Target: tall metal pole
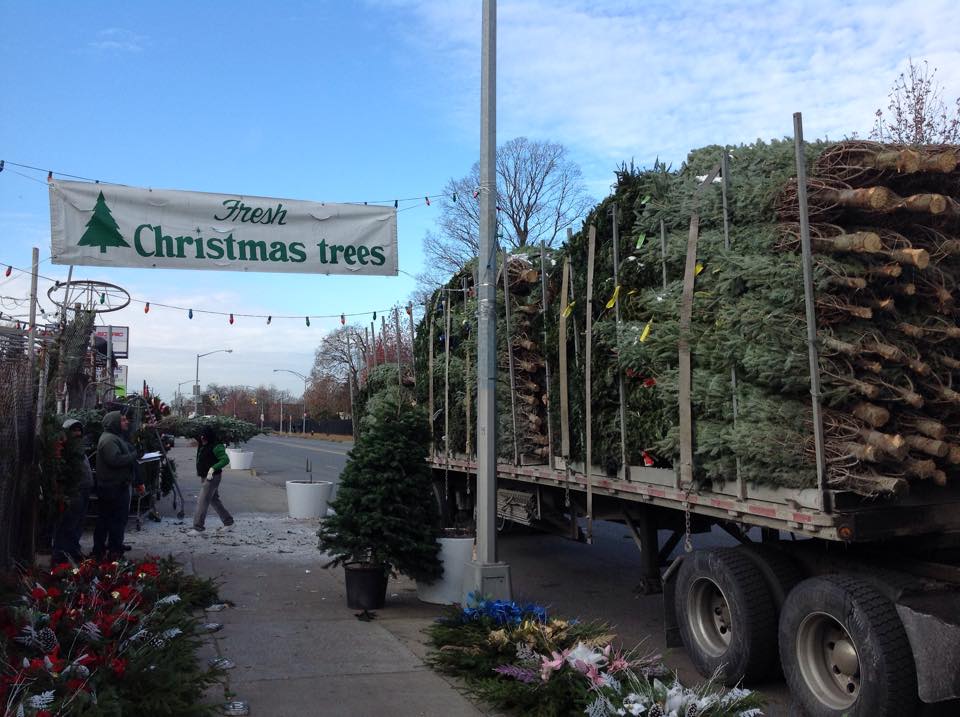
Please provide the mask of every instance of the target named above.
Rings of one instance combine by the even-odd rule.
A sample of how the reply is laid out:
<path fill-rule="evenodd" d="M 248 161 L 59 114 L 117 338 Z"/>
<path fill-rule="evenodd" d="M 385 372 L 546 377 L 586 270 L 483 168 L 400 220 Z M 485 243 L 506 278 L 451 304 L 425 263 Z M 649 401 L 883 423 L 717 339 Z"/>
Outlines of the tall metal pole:
<path fill-rule="evenodd" d="M 35 350 L 36 324 L 37 291 L 39 260 L 39 248 L 33 247 L 32 254 L 31 293 L 29 315 L 30 324 L 28 334 L 28 374 L 32 383 L 36 359 Z"/>
<path fill-rule="evenodd" d="M 511 592 L 509 567 L 503 564 L 496 565 L 496 437 L 495 433 L 496 415 L 496 240 L 496 6 L 496 0 L 483 0 L 482 11 L 480 184 L 480 204 L 477 373 L 478 387 L 477 416 L 477 560 L 471 564 L 464 586 L 464 593 L 477 588 L 483 595 L 498 598 L 509 598 Z"/>
<path fill-rule="evenodd" d="M 194 415 L 199 416 L 200 393 L 199 380 L 199 364 L 200 354 L 197 354 L 196 359 L 196 367 L 195 380 L 193 388 L 194 400 Z"/>
<path fill-rule="evenodd" d="M 806 167 L 801 113 L 797 112 L 793 114 L 794 128 L 799 212 L 803 277 L 810 378 L 818 489 L 817 507 L 822 510 L 828 510 L 824 497 L 825 477 L 825 465 L 824 432 L 821 411 L 821 392 L 813 282 L 812 254 L 809 225 L 807 194 Z"/>

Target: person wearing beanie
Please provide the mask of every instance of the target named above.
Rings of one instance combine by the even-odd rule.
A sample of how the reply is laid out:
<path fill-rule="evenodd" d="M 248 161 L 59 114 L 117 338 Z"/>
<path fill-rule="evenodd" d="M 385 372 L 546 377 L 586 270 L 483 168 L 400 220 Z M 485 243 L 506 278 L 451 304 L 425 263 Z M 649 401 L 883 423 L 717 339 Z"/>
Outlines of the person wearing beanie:
<path fill-rule="evenodd" d="M 71 487 L 71 494 L 67 496 L 68 502 L 62 514 L 54 536 L 52 555 L 53 563 L 64 562 L 70 559 L 79 562 L 83 558 L 80 543 L 84 522 L 93 485 L 93 475 L 84 444 L 84 426 L 78 419 L 68 419 L 62 424 L 66 439 L 64 447 L 65 473 L 69 478 Z"/>
<path fill-rule="evenodd" d="M 94 532 L 93 557 L 99 560 L 107 558 L 115 560 L 122 557 L 124 549 L 124 535 L 129 515 L 131 496 L 131 485 L 136 482 L 137 493 L 143 495 L 145 486 L 136 479 L 136 467 L 139 456 L 133 446 L 125 440 L 130 424 L 129 416 L 123 411 L 110 411 L 103 418 L 103 431 L 98 442 L 96 462 L 96 486 L 98 513 Z"/>
<path fill-rule="evenodd" d="M 213 506 L 224 526 L 233 525 L 234 519 L 220 500 L 219 491 L 223 468 L 230 464 L 224 445 L 218 442 L 215 429 L 208 425 L 202 428 L 199 440 L 196 462 L 197 475 L 201 478 L 201 489 L 193 521 L 193 528 L 200 533 L 205 530 L 204 523 L 209 507 Z"/>

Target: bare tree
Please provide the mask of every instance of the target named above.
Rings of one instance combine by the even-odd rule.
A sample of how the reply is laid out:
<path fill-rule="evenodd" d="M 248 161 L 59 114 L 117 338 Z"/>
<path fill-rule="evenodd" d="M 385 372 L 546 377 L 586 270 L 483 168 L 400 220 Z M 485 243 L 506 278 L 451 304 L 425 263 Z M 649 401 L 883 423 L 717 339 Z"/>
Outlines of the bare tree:
<path fill-rule="evenodd" d="M 497 153 L 497 200 L 500 244 L 506 248 L 518 248 L 543 241 L 552 246 L 562 238 L 564 230 L 584 214 L 591 202 L 585 191 L 580 168 L 569 158 L 566 148 L 559 143 L 535 141 L 520 136 L 499 147 Z M 424 241 L 424 250 L 432 270 L 420 279 L 426 283 L 459 270 L 466 262 L 477 255 L 479 246 L 479 163 L 475 163 L 467 176 L 449 181 L 439 202 L 441 210 L 438 233 L 428 233 Z"/>
<path fill-rule="evenodd" d="M 900 144 L 956 144 L 960 139 L 960 96 L 955 99 L 952 108 L 945 103 L 942 96 L 943 88 L 936 80 L 937 68 L 931 69 L 926 61 L 916 64 L 910 58 L 907 73 L 901 73 L 891 89 L 886 114 L 882 108 L 875 111 L 875 125 L 870 139 Z"/>
<path fill-rule="evenodd" d="M 308 412 L 318 418 L 336 418 L 343 414 L 348 414 L 350 410 L 349 391 L 346 381 L 331 374 L 315 375 L 308 388 L 307 399 Z"/>

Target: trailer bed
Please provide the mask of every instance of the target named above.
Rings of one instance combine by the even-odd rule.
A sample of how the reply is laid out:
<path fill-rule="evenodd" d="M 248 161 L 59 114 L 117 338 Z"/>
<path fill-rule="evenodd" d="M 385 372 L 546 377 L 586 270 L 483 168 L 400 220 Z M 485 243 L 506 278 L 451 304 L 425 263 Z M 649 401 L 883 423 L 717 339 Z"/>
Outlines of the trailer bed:
<path fill-rule="evenodd" d="M 801 490 L 748 485 L 742 486 L 732 481 L 719 490 L 680 486 L 677 473 L 670 469 L 630 466 L 628 480 L 622 476 L 612 478 L 596 469 L 592 473 L 590 490 L 595 494 L 742 523 L 748 525 L 782 530 L 796 534 L 844 542 L 870 542 L 896 537 L 917 536 L 937 533 L 960 532 L 960 490 L 939 488 L 927 494 L 921 491 L 896 499 L 866 499 L 848 492 L 826 491 L 823 497 L 824 509 L 816 508 L 819 492 L 814 489 Z M 571 465 L 569 470 L 540 465 L 515 465 L 498 461 L 497 480 L 509 480 L 540 486 L 588 492 L 588 481 L 581 465 Z M 476 475 L 477 461 L 463 456 L 450 457 L 434 456 L 431 460 L 433 469 Z"/>

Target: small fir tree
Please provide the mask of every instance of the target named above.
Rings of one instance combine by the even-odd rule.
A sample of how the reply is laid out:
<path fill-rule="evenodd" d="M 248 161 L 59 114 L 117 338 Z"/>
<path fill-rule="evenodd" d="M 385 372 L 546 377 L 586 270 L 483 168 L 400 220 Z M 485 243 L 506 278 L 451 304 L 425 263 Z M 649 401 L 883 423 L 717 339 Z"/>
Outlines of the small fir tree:
<path fill-rule="evenodd" d="M 429 582 L 441 576 L 442 568 L 438 558 L 440 525 L 440 515 L 433 495 L 431 471 L 426 461 L 429 443 L 429 425 L 423 409 L 413 405 L 394 386 L 371 398 L 362 423 L 362 431 L 342 473 L 337 496 L 332 505 L 336 514 L 326 519 L 318 531 L 319 547 L 333 557 L 332 565 L 354 562 L 378 565 L 418 580 Z"/>
<path fill-rule="evenodd" d="M 77 246 L 99 246 L 101 253 L 105 253 L 108 246 L 123 247 L 129 247 L 128 243 L 122 237 L 118 225 L 106 203 L 102 192 L 100 192 L 96 201 L 92 216 L 86 226 L 86 231 L 79 241 Z"/>

